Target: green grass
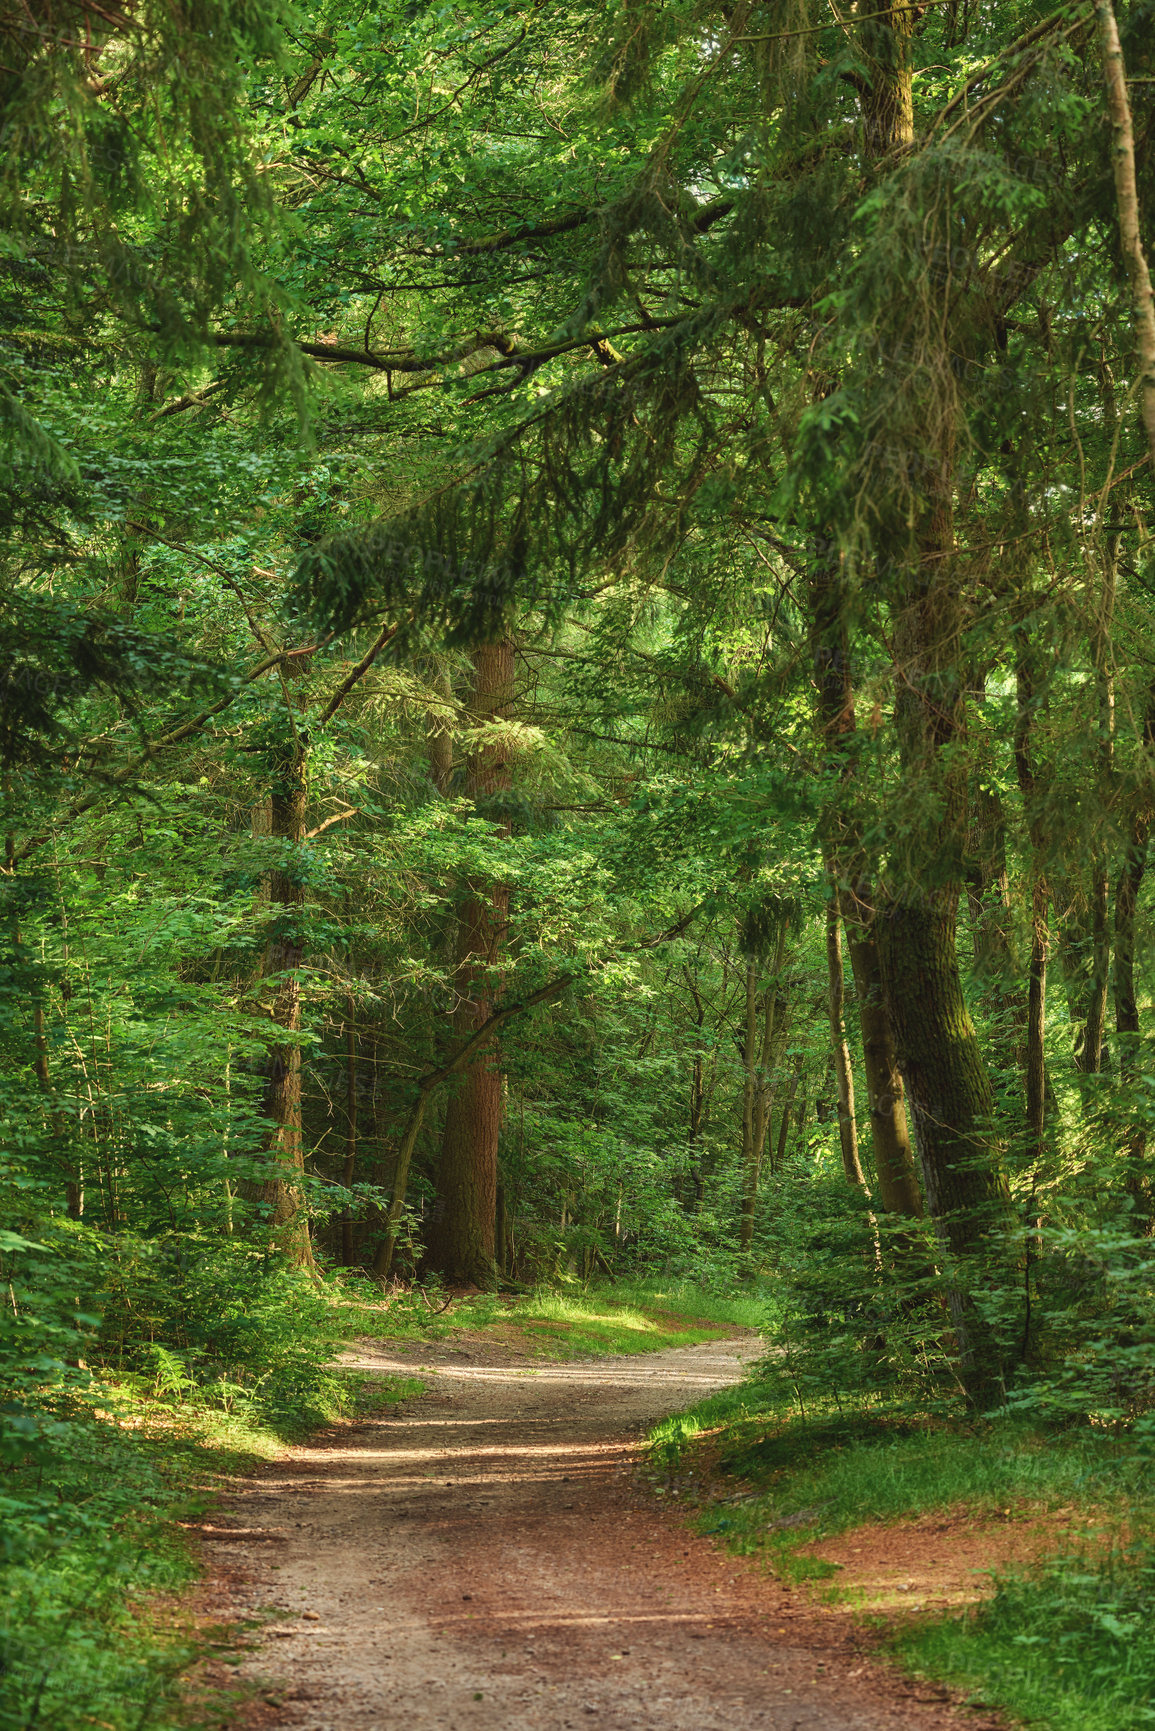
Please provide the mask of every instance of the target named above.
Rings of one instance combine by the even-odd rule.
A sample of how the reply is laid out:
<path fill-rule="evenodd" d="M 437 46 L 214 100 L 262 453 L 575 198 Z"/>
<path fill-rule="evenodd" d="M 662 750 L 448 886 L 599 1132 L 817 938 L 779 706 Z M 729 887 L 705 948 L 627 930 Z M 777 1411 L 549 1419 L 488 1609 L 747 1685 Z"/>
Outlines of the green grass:
<path fill-rule="evenodd" d="M 1155 1725 L 1155 1551 L 1147 1540 L 1153 1511 L 1149 1456 L 1127 1440 L 1090 1427 L 1049 1432 L 1023 1422 L 961 1424 L 874 1412 L 827 1413 L 807 1421 L 784 1419 L 753 1379 L 660 1423 L 651 1434 L 652 1462 L 663 1487 L 694 1494 L 697 1524 L 737 1553 L 760 1556 L 788 1579 L 822 1581 L 823 1596 L 839 1598 L 837 1566 L 804 1552 L 813 1541 L 871 1522 L 887 1522 L 947 1510 L 1030 1518 L 1055 1509 L 1072 1509 L 1071 1526 L 1099 1529 L 1098 1546 L 1067 1538 L 1061 1551 L 1030 1571 L 999 1578 L 994 1595 L 975 1610 L 899 1622 L 886 1637 L 907 1667 L 967 1689 L 978 1699 L 1056 1731 L 1134 1731 Z"/>
<path fill-rule="evenodd" d="M 551 1359 L 636 1353 L 697 1344 L 725 1336 L 736 1326 L 757 1328 L 765 1322 L 765 1303 L 754 1296 L 723 1298 L 685 1282 L 665 1285 L 655 1282 L 558 1289 L 542 1288 L 518 1298 L 479 1295 L 453 1300 L 445 1309 L 437 1293 L 425 1298 L 419 1291 L 384 1297 L 370 1282 L 342 1279 L 340 1300 L 348 1331 L 385 1339 L 436 1343 L 461 1332 L 493 1328 L 519 1331 L 518 1344 L 531 1355 Z"/>
<path fill-rule="evenodd" d="M 670 1281 L 650 1279 L 593 1286 L 586 1289 L 586 1297 L 605 1298 L 615 1303 L 635 1306 L 645 1311 L 655 1310 L 722 1326 L 750 1328 L 759 1331 L 766 1329 L 776 1313 L 771 1289 L 766 1287 L 723 1293 L 719 1293 L 686 1280 Z"/>
<path fill-rule="evenodd" d="M 914 1672 L 935 1676 L 971 1692 L 972 1696 L 1056 1731 L 1137 1731 L 1155 1724 L 1155 1548 L 1143 1544 L 1117 1547 L 1106 1557 L 1067 1552 L 1027 1575 L 1001 1580 L 994 1597 L 969 1618 L 941 1618 L 901 1631 L 893 1643 L 897 1653 Z"/>
<path fill-rule="evenodd" d="M 702 1343 L 728 1334 L 730 1325 L 709 1320 L 684 1322 L 678 1312 L 629 1304 L 610 1294 L 590 1293 L 573 1296 L 541 1290 L 509 1309 L 506 1319 L 527 1334 L 527 1347 L 542 1357 L 559 1358 L 593 1355 L 626 1355 Z"/>

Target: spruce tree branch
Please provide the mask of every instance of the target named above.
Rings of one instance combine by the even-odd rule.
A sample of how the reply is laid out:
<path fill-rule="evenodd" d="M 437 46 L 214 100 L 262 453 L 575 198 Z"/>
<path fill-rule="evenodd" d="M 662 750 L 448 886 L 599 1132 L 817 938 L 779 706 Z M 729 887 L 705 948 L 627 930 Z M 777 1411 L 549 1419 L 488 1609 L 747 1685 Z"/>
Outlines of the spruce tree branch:
<path fill-rule="evenodd" d="M 151 423 L 189 409 L 202 406 L 213 396 L 226 388 L 228 380 L 218 380 L 199 390 L 186 393 L 164 405 L 149 417 Z"/>
<path fill-rule="evenodd" d="M 941 109 L 932 122 L 929 130 L 933 134 L 960 105 L 964 104 L 972 91 L 979 87 L 998 66 L 1014 55 L 1035 44 L 1065 24 L 1073 28 L 1084 21 L 1079 20 L 1075 26 L 1070 26 L 1069 8 L 1064 7 L 1041 22 L 1002 49 L 967 79 L 955 96 Z"/>
<path fill-rule="evenodd" d="M 420 373 L 433 371 L 442 366 L 459 363 L 488 348 L 495 348 L 504 356 L 514 352 L 517 341 L 505 332 L 478 333 L 441 355 L 426 357 L 415 356 L 412 351 L 379 351 L 346 348 L 332 344 L 297 341 L 294 345 L 300 353 L 326 364 L 360 364 L 387 372 Z M 273 345 L 273 335 L 259 332 L 216 332 L 211 339 L 218 347 L 265 348 Z"/>
<path fill-rule="evenodd" d="M 422 256 L 442 256 L 448 258 L 489 254 L 524 243 L 569 232 L 593 220 L 599 213 L 599 207 L 590 207 L 549 221 L 524 225 L 502 231 L 495 235 L 471 241 L 463 241 L 451 247 L 424 250 Z"/>
<path fill-rule="evenodd" d="M 415 615 L 412 610 L 402 624 L 383 627 L 379 635 L 370 648 L 337 689 L 315 724 L 319 728 L 325 726 L 342 704 L 345 698 L 371 668 L 377 656 L 384 647 L 397 636 L 402 627 L 413 622 Z"/>
<path fill-rule="evenodd" d="M 235 686 L 215 704 L 180 726 L 164 732 L 146 744 L 142 751 L 103 780 L 86 794 L 70 802 L 54 821 L 53 828 L 28 838 L 13 853 L 13 863 L 18 864 L 29 857 L 57 835 L 61 826 L 73 822 L 101 803 L 108 791 L 122 786 L 163 751 L 202 730 L 211 719 L 235 702 L 242 691 L 266 673 L 294 659 L 313 655 L 333 641 L 336 633 L 330 632 L 316 644 L 267 656 L 239 680 Z"/>

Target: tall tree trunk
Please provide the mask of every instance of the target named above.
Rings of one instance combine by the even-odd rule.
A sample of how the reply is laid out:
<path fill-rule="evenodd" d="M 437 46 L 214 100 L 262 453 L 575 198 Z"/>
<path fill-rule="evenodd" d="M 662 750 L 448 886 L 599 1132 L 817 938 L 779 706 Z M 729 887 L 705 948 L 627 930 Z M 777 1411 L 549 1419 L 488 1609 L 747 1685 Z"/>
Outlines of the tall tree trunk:
<path fill-rule="evenodd" d="M 276 865 L 269 875 L 268 901 L 271 924 L 264 966 L 265 978 L 275 982 L 262 1114 L 271 1126 L 264 1143 L 272 1167 L 258 1193 L 267 1208 L 275 1238 L 293 1262 L 310 1267 L 313 1261 L 301 1182 L 304 1168 L 302 1130 L 301 1053 L 301 987 L 299 974 L 304 958 L 305 869 L 304 865 L 307 783 L 305 747 L 297 733 L 291 705 L 287 702 L 291 735 L 273 762 L 274 781 L 270 801 L 270 838 L 280 845 Z"/>
<path fill-rule="evenodd" d="M 1032 940 L 1029 970 L 1027 1019 L 1026 1116 L 1033 1157 L 1039 1158 L 1043 1151 L 1047 1097 L 1047 1083 L 1045 1057 L 1045 1010 L 1048 945 L 1047 917 L 1048 897 L 1045 883 L 1037 876 L 1032 887 Z"/>
<path fill-rule="evenodd" d="M 1116 885 L 1114 989 L 1116 1029 L 1119 1038 L 1121 1079 L 1130 1090 L 1136 1083 L 1140 1045 L 1140 1022 L 1134 977 L 1136 916 L 1141 888 L 1145 876 L 1152 825 L 1155 818 L 1155 689 L 1149 695 L 1143 728 L 1143 764 L 1137 786 L 1132 793 L 1126 852 Z M 1127 1187 L 1144 1230 L 1149 1235 L 1155 1232 L 1155 1191 L 1146 1167 L 1147 1131 L 1142 1121 L 1132 1121 L 1126 1131 L 1129 1163 Z"/>
<path fill-rule="evenodd" d="M 1120 1039 L 1121 1070 L 1124 1078 L 1133 1079 L 1140 1027 L 1134 975 L 1135 949 L 1135 923 L 1140 891 L 1146 872 L 1153 813 L 1145 801 L 1132 811 L 1125 857 L 1116 885 L 1115 921 L 1114 994 L 1116 1029 Z"/>
<path fill-rule="evenodd" d="M 757 997 L 757 961 L 749 959 L 746 971 L 746 1010 L 743 1054 L 744 1070 L 742 1155 L 743 1193 L 739 1227 L 739 1249 L 749 1251 L 752 1245 L 763 1159 L 779 1067 L 787 1032 L 787 1007 L 779 978 L 785 957 L 787 931 L 785 919 L 779 925 L 772 961 L 772 977 L 765 985 L 760 1024 Z"/>
<path fill-rule="evenodd" d="M 1047 837 L 1038 793 L 1039 773 L 1031 741 L 1038 697 L 1032 648 L 1024 632 L 1019 634 L 1016 650 L 1017 706 L 1013 740 L 1016 775 L 1023 802 L 1030 848 L 1032 942 L 1028 985 L 1026 1087 L 1026 1120 L 1035 1158 L 1042 1154 L 1049 1094 L 1045 1050 L 1045 1015 L 1046 981 L 1050 937 L 1046 918 L 1051 898 L 1047 878 Z"/>
<path fill-rule="evenodd" d="M 1098 717 L 1096 776 L 1100 812 L 1105 815 L 1114 803 L 1114 762 L 1115 694 L 1113 660 L 1113 636 L 1118 538 L 1114 536 L 1103 554 L 1100 590 L 1093 598 L 1094 621 L 1092 643 Z M 1109 888 L 1107 842 L 1101 833 L 1093 837 L 1090 904 L 1091 916 L 1091 973 L 1084 1024 L 1084 1039 L 1078 1067 L 1087 1074 L 1098 1073 L 1105 1063 L 1104 1043 L 1110 966 Z"/>
<path fill-rule="evenodd" d="M 504 1109 L 499 1044 L 494 1039 L 464 1071 L 447 1107 L 437 1187 L 437 1203 L 427 1245 L 428 1265 L 451 1282 L 489 1287 L 495 1283 L 495 1227 L 498 1143 Z M 467 1039 L 486 1022 L 494 1010 L 494 972 L 500 962 L 508 920 L 509 892 L 506 885 L 471 881 L 459 911 L 454 1032 L 459 1042 Z M 475 649 L 472 709 L 475 726 L 506 718 L 511 708 L 514 664 L 512 642 L 506 640 Z M 467 760 L 464 792 L 481 807 L 512 785 L 507 744 L 483 738 Z"/>
<path fill-rule="evenodd" d="M 346 998 L 346 1146 L 342 1180 L 347 1191 L 353 1185 L 356 1167 L 358 1128 L 357 1091 L 357 1055 L 354 996 L 350 990 Z M 342 1215 L 342 1261 L 349 1268 L 355 1264 L 353 1225 L 351 1205 L 347 1202 Z"/>
<path fill-rule="evenodd" d="M 816 698 L 816 717 L 826 763 L 840 790 L 824 823 L 824 851 L 828 881 L 839 886 L 839 900 L 855 984 L 874 1164 L 880 1202 L 886 1211 L 921 1218 L 922 1202 L 907 1123 L 903 1087 L 883 986 L 874 926 L 874 896 L 865 871 L 861 824 L 846 794 L 856 788 L 855 762 L 851 749 L 856 723 L 843 582 L 836 556 L 820 549 L 810 590 L 810 639 Z"/>
<path fill-rule="evenodd" d="M 1140 372 L 1140 408 L 1150 464 L 1155 470 L 1155 299 L 1141 231 L 1133 126 L 1124 60 L 1112 0 L 1094 0 L 1102 58 L 1107 106 L 1112 128 L 1112 154 L 1121 250 L 1129 280 L 1135 329 L 1135 342 Z M 1150 1221 L 1153 1210 L 1150 1180 L 1136 1173 L 1131 1182 L 1139 1187 L 1137 1199 Z M 1133 1041 L 1138 1028 L 1126 1032 Z M 1133 1157 L 1133 1171 L 1139 1162 Z M 1135 858 L 1133 841 L 1131 860 Z"/>
<path fill-rule="evenodd" d="M 1124 62 L 1112 0 L 1095 0 L 1107 101 L 1113 136 L 1113 164 L 1122 253 L 1130 284 L 1136 337 L 1136 347 L 1141 373 L 1140 408 L 1150 461 L 1155 470 L 1155 299 L 1142 239 L 1133 129 Z"/>
<path fill-rule="evenodd" d="M 846 1178 L 851 1184 L 864 1191 L 866 1186 L 858 1149 L 853 1075 L 844 1021 L 844 974 L 837 883 L 831 881 L 826 913 L 827 1003 L 837 1090 L 837 1107 L 841 1154 Z"/>
<path fill-rule="evenodd" d="M 970 1405 L 985 1410 L 1002 1398 L 1002 1369 L 996 1337 L 976 1306 L 971 1290 L 988 1275 L 983 1262 L 993 1234 L 1008 1222 L 1007 1193 L 993 1136 L 993 1092 L 962 989 L 957 953 L 957 914 L 966 841 L 965 701 L 961 662 L 962 621 L 953 567 L 952 451 L 940 451 L 937 471 L 930 479 L 916 549 L 900 543 L 890 563 L 897 586 L 894 603 L 895 717 L 901 762 L 908 791 L 909 833 L 905 834 L 877 926 L 884 987 L 915 1130 L 927 1207 L 948 1257 L 949 1301 L 957 1341 L 959 1374 Z"/>

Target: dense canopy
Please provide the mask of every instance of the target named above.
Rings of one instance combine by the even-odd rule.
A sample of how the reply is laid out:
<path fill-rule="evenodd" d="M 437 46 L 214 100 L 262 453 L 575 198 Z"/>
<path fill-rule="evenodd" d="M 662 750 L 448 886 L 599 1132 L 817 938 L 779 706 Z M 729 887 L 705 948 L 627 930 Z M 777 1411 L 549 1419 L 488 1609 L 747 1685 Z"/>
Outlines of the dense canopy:
<path fill-rule="evenodd" d="M 0 3 L 0 405 L 6 461 L 0 496 L 1 1188 L 5 1281 L 0 1377 L 20 1472 L 94 1374 L 151 1376 L 163 1351 L 206 1389 L 257 1391 L 287 1315 L 331 1278 L 511 1290 L 552 1279 L 672 1271 L 721 1290 L 771 1283 L 796 1391 L 983 1414 L 1015 1405 L 1057 1421 L 1148 1427 L 1155 1398 L 1154 934 L 1145 868 L 1155 808 L 1155 309 L 1144 252 L 1155 244 L 1155 9 L 1149 0 L 924 0 L 423 4 L 410 0 L 145 0 Z"/>

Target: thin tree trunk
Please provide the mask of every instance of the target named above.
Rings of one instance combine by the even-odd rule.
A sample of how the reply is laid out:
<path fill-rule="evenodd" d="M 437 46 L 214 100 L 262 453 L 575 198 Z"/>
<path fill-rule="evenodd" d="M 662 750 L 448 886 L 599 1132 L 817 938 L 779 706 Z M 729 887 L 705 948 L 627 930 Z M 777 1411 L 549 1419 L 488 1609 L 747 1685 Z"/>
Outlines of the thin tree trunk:
<path fill-rule="evenodd" d="M 1048 898 L 1045 882 L 1036 877 L 1032 891 L 1032 941 L 1029 971 L 1027 1020 L 1026 1117 L 1033 1155 L 1037 1158 L 1043 1153 L 1047 1096 L 1045 1054 L 1045 1007 L 1048 948 L 1047 912 Z"/>
<path fill-rule="evenodd" d="M 1102 58 L 1107 100 L 1113 135 L 1113 165 L 1122 252 L 1130 284 L 1136 336 L 1136 347 L 1141 371 L 1140 406 L 1150 462 L 1155 469 L 1155 299 L 1142 240 L 1133 130 L 1126 73 L 1112 0 L 1094 0 Z"/>
<path fill-rule="evenodd" d="M 783 1106 L 776 1151 L 772 1163 L 772 1171 L 777 1172 L 781 1170 L 784 1163 L 792 1111 L 803 1069 L 804 1057 L 800 1052 L 796 1060 L 787 1096 Z"/>
<path fill-rule="evenodd" d="M 343 1183 L 346 1190 L 351 1188 L 354 1180 L 357 1152 L 358 1124 L 357 1097 L 357 1059 L 354 997 L 350 991 L 346 999 L 346 1145 L 343 1175 Z M 342 1217 L 342 1261 L 349 1268 L 355 1264 L 352 1211 L 351 1204 L 347 1202 Z"/>
<path fill-rule="evenodd" d="M 779 980 L 785 957 L 787 930 L 785 920 L 779 926 L 772 963 L 772 978 L 766 983 L 760 1031 L 757 1010 L 757 963 L 751 959 L 747 964 L 744 1064 L 742 1173 L 743 1193 L 739 1229 L 739 1249 L 749 1251 L 752 1245 L 762 1165 L 775 1088 L 775 1076 L 785 1043 L 787 1027 L 786 1005 Z"/>
<path fill-rule="evenodd" d="M 1045 1049 L 1045 995 L 1050 940 L 1046 914 L 1051 900 L 1046 872 L 1047 841 L 1038 794 L 1039 773 L 1033 757 L 1032 734 L 1037 698 L 1030 645 L 1024 634 L 1019 639 L 1016 656 L 1017 708 L 1014 729 L 1014 755 L 1017 779 L 1023 801 L 1031 856 L 1031 902 L 1032 936 L 1027 1013 L 1026 1114 L 1028 1131 L 1036 1158 L 1042 1153 L 1049 1093 Z"/>
<path fill-rule="evenodd" d="M 1092 643 L 1098 713 L 1097 780 L 1100 811 L 1106 813 L 1114 802 L 1114 760 L 1115 696 L 1112 652 L 1118 542 L 1116 536 L 1103 556 L 1101 591 L 1095 598 Z M 1084 1039 L 1079 1068 L 1089 1074 L 1098 1073 L 1105 1061 L 1104 1043 L 1110 968 L 1109 886 L 1107 844 L 1101 834 L 1093 840 L 1091 879 L 1091 974 L 1084 1026 Z"/>
<path fill-rule="evenodd" d="M 498 1147 L 504 1101 L 497 1041 L 489 1043 L 463 1075 L 448 1103 L 438 1178 L 438 1199 L 427 1248 L 428 1264 L 451 1282 L 491 1287 L 495 1280 L 495 1226 Z M 489 1019 L 494 1007 L 494 972 L 500 961 L 508 922 L 509 892 L 505 884 L 472 882 L 459 912 L 454 1030 L 459 1039 L 467 1039 Z M 505 719 L 511 705 L 514 667 L 512 642 L 505 640 L 473 651 L 475 679 L 472 707 L 475 723 Z M 492 741 L 474 750 L 466 764 L 465 795 L 481 803 L 511 787 L 508 748 Z"/>
<path fill-rule="evenodd" d="M 1016 950 L 1006 854 L 1006 825 L 999 789 L 987 785 L 981 775 L 972 776 L 969 794 L 969 827 L 965 873 L 974 951 L 974 964 L 987 1006 L 998 1017 L 1008 1046 L 1020 1071 L 1026 1072 L 1025 1008 L 1020 989 L 1022 970 Z"/>
<path fill-rule="evenodd" d="M 837 884 L 831 881 L 826 913 L 826 944 L 828 987 L 828 1012 L 837 1088 L 837 1109 L 842 1160 L 847 1181 L 865 1192 L 866 1184 L 859 1156 L 855 1110 L 854 1082 L 844 1020 L 844 975 Z"/>
<path fill-rule="evenodd" d="M 304 844 L 307 794 L 305 749 L 293 726 L 293 736 L 276 760 L 270 806 L 270 837 L 281 845 L 276 865 L 269 875 L 270 934 L 265 957 L 264 976 L 275 982 L 271 1018 L 273 1032 L 268 1048 L 263 1114 L 271 1127 L 264 1143 L 272 1168 L 260 1187 L 260 1198 L 266 1205 L 276 1240 L 294 1263 L 310 1267 L 313 1261 L 301 1182 L 303 1170 L 301 1067 L 301 987 L 299 973 L 304 960 L 303 925 L 305 898 Z"/>
<path fill-rule="evenodd" d="M 1095 841 L 1091 886 L 1091 964 L 1081 1050 L 1077 1058 L 1077 1067 L 1082 1073 L 1095 1074 L 1102 1068 L 1104 1059 L 1104 1041 L 1110 961 L 1108 883 L 1108 871 L 1105 845 L 1099 839 Z"/>
<path fill-rule="evenodd" d="M 753 958 L 747 960 L 745 976 L 745 1016 L 743 1056 L 744 1074 L 742 1109 L 742 1158 L 743 1190 L 739 1228 L 739 1246 L 744 1253 L 751 1248 L 757 1202 L 759 1175 L 754 1143 L 755 1050 L 757 1021 L 757 968 Z"/>
<path fill-rule="evenodd" d="M 1155 696 L 1149 699 L 1143 734 L 1144 769 L 1133 799 L 1125 858 L 1116 886 L 1114 983 L 1116 1028 L 1119 1040 L 1121 1081 L 1130 1089 L 1136 1084 L 1140 1046 L 1140 1022 L 1134 977 L 1136 913 L 1147 862 L 1154 813 L 1152 797 L 1152 754 L 1155 749 Z M 1143 1121 L 1134 1118 L 1127 1129 L 1128 1164 L 1127 1187 L 1142 1227 L 1148 1235 L 1155 1233 L 1155 1192 L 1146 1165 L 1148 1133 Z"/>

